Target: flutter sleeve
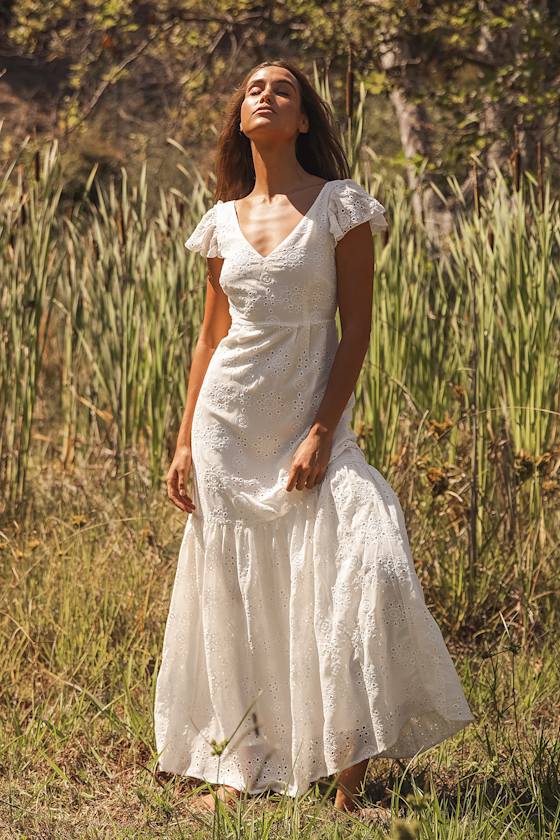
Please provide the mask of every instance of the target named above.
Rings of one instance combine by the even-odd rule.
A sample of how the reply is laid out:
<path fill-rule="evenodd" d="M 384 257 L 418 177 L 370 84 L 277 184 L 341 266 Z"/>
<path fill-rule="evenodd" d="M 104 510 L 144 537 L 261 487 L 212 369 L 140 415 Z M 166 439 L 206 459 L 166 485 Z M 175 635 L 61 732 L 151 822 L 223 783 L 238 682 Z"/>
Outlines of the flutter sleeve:
<path fill-rule="evenodd" d="M 382 204 L 352 179 L 343 179 L 329 195 L 328 214 L 330 231 L 336 243 L 352 228 L 367 221 L 373 233 L 385 230 L 388 226 L 385 216 L 385 209 Z"/>
<path fill-rule="evenodd" d="M 194 252 L 199 252 L 205 257 L 221 257 L 216 210 L 216 205 L 214 205 L 204 214 L 184 244 L 186 248 Z"/>

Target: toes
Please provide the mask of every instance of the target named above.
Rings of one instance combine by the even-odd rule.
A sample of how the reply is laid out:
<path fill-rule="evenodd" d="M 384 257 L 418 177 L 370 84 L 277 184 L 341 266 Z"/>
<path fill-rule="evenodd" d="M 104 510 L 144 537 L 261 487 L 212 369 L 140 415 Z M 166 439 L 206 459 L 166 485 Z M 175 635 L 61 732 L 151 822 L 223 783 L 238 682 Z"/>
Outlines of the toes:
<path fill-rule="evenodd" d="M 192 803 L 192 808 L 195 810 L 206 810 L 213 811 L 215 807 L 215 803 L 212 794 L 205 794 L 205 795 L 196 797 Z"/>
<path fill-rule="evenodd" d="M 193 802 L 193 808 L 198 809 L 214 811 L 216 806 L 216 798 L 227 805 L 232 805 L 241 798 L 243 792 L 227 785 L 221 785 L 213 792 L 199 795 Z"/>

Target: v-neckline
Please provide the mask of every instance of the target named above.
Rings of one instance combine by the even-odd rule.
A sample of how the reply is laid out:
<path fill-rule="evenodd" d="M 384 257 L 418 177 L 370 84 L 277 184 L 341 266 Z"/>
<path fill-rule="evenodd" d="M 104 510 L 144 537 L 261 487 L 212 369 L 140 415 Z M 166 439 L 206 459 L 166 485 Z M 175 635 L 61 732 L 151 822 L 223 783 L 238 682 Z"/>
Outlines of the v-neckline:
<path fill-rule="evenodd" d="M 267 260 L 279 250 L 286 245 L 295 234 L 303 223 L 310 218 L 310 214 L 315 208 L 326 189 L 328 185 L 334 183 L 333 179 L 324 183 L 321 189 L 311 205 L 289 233 L 267 255 L 260 254 L 247 238 L 244 234 L 240 226 L 235 205 L 235 199 L 230 202 L 233 217 L 237 231 L 244 242 L 259 259 L 263 260 Z"/>

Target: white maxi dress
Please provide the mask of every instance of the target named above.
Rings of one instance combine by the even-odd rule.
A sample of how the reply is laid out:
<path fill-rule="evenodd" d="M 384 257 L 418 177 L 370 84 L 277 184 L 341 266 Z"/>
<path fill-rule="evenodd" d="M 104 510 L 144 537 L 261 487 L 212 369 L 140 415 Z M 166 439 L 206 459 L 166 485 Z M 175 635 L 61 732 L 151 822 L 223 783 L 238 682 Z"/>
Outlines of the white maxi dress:
<path fill-rule="evenodd" d="M 387 227 L 383 206 L 351 178 L 327 181 L 309 211 L 269 255 L 261 256 L 241 233 L 233 201 L 217 201 L 204 215 L 184 245 L 193 252 L 224 258 L 220 281 L 229 301 L 231 327 L 213 354 L 197 398 L 191 433 L 194 512 L 187 517 L 172 591 L 155 694 L 154 724 L 159 770 L 225 784 L 253 793 L 269 790 L 300 796 L 316 781 L 371 756 L 408 758 L 455 734 L 474 720 L 440 630 L 428 609 L 412 559 L 403 513 L 397 495 L 380 472 L 366 461 L 350 425 L 355 398 L 352 394 L 336 428 L 328 469 L 322 483 L 310 489 L 285 490 L 293 453 L 310 428 L 324 393 L 337 346 L 335 245 L 349 229 L 368 220 L 373 233 Z"/>

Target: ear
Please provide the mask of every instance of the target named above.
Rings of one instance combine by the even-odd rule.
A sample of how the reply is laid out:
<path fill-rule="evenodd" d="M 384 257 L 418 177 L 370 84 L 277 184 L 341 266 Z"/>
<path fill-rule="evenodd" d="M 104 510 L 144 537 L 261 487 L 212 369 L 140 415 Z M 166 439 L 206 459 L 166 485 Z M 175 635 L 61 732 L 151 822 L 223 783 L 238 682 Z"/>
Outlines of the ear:
<path fill-rule="evenodd" d="M 300 133 L 308 133 L 309 129 L 309 122 L 307 117 L 304 113 L 300 121 Z"/>

